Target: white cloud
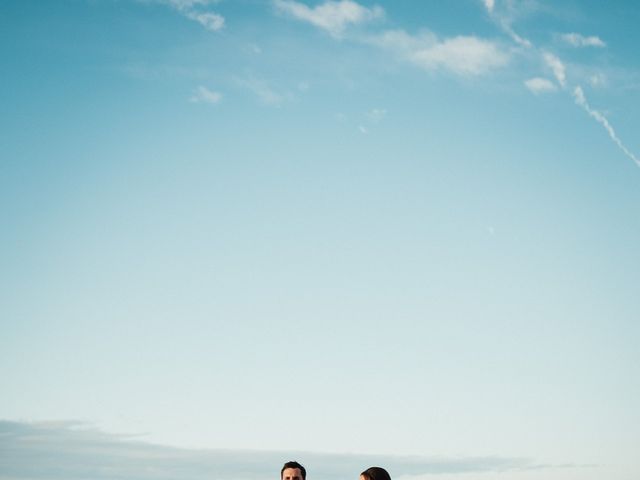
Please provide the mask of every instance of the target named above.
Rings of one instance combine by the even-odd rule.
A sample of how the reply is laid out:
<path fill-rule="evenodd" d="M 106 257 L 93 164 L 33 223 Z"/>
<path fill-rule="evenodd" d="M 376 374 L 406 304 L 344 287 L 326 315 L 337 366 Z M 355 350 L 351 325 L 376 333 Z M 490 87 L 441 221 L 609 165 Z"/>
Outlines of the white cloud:
<path fill-rule="evenodd" d="M 483 0 L 483 2 L 486 8 L 490 13 L 493 12 L 495 5 L 495 0 Z"/>
<path fill-rule="evenodd" d="M 279 11 L 287 14 L 299 20 L 310 23 L 326 31 L 335 37 L 340 37 L 348 26 L 364 23 L 384 16 L 384 11 L 381 7 L 377 6 L 370 8 L 365 7 L 351 0 L 343 0 L 337 1 L 329 0 L 312 8 L 303 3 L 292 0 L 274 0 L 274 5 Z"/>
<path fill-rule="evenodd" d="M 489 70 L 504 65 L 507 61 L 507 56 L 502 52 L 491 42 L 474 37 L 467 37 L 459 36 L 442 42 L 430 48 L 414 52 L 413 56 L 414 62 L 428 69 L 442 66 L 456 73 L 476 75 L 484 73 Z"/>
<path fill-rule="evenodd" d="M 361 133 L 365 135 L 368 134 L 368 129 L 364 126 L 359 124 L 358 129 Z"/>
<path fill-rule="evenodd" d="M 201 12 L 190 11 L 185 13 L 186 17 L 199 23 L 209 30 L 214 31 L 218 31 L 224 27 L 225 19 L 220 15 L 216 13 L 210 12 Z"/>
<path fill-rule="evenodd" d="M 397 30 L 386 32 L 370 41 L 375 44 L 394 51 L 403 58 L 417 66 L 429 71 L 444 69 L 463 76 L 484 74 L 491 70 L 505 65 L 509 59 L 509 55 L 492 42 L 472 36 L 459 36 L 443 40 L 439 40 L 435 34 L 428 32 L 417 35 L 411 35 L 402 30 Z"/>
<path fill-rule="evenodd" d="M 548 52 L 543 53 L 543 58 L 545 62 L 552 70 L 554 75 L 560 86 L 565 87 L 566 83 L 566 71 L 565 66 L 561 60 L 558 57 Z"/>
<path fill-rule="evenodd" d="M 636 163 L 636 165 L 640 167 L 640 161 L 621 141 L 605 116 L 600 112 L 590 107 L 586 99 L 584 92 L 580 86 L 576 86 L 573 92 L 573 95 L 576 103 L 580 106 L 594 119 L 603 126 L 615 144 L 621 149 L 624 154 Z"/>
<path fill-rule="evenodd" d="M 219 103 L 222 98 L 222 94 L 218 92 L 210 90 L 203 86 L 198 86 L 193 95 L 189 100 L 194 103 L 204 103 L 215 104 Z"/>
<path fill-rule="evenodd" d="M 510 55 L 494 42 L 471 36 L 459 36 L 440 40 L 435 34 L 427 31 L 413 36 L 402 30 L 393 30 L 366 37 L 361 37 L 357 40 L 393 51 L 402 59 L 429 71 L 444 69 L 460 75 L 479 75 L 506 64 Z M 312 8 L 303 3 L 293 0 L 273 0 L 274 5 L 280 12 L 285 13 L 299 20 L 307 22 L 325 30 L 335 37 L 340 38 L 348 26 L 367 22 L 384 16 L 383 8 L 377 6 L 367 8 L 351 0 L 328 0 Z"/>
<path fill-rule="evenodd" d="M 575 47 L 599 47 L 601 48 L 606 46 L 606 43 L 597 36 L 589 36 L 587 37 L 577 33 L 568 33 L 561 36 L 562 39 L 567 43 Z"/>
<path fill-rule="evenodd" d="M 219 2 L 219 0 L 166 0 L 162 3 L 167 3 L 175 8 L 180 9 L 190 9 L 197 6 L 206 6 L 210 4 L 214 4 Z"/>
<path fill-rule="evenodd" d="M 526 80 L 524 83 L 526 87 L 535 94 L 550 92 L 557 90 L 557 88 L 554 83 L 547 79 L 538 77 L 537 77 Z"/>
<path fill-rule="evenodd" d="M 179 12 L 187 18 L 197 22 L 209 30 L 214 31 L 219 31 L 224 27 L 225 21 L 223 16 L 214 12 L 202 9 L 212 4 L 217 4 L 221 0 L 156 0 L 157 2 L 171 7 Z"/>

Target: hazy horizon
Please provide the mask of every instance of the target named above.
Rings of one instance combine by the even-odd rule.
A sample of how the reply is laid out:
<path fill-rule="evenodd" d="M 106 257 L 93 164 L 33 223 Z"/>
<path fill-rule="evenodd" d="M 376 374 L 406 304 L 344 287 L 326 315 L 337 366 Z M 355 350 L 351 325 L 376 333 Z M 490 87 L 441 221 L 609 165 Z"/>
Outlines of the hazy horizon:
<path fill-rule="evenodd" d="M 465 474 L 473 474 L 479 478 L 493 474 L 518 473 L 523 474 L 545 470 L 597 470 L 597 465 L 545 465 L 526 458 L 476 457 L 437 457 L 314 452 L 290 451 L 211 449 L 180 448 L 146 442 L 143 435 L 124 435 L 102 432 L 89 424 L 76 421 L 38 422 L 12 422 L 0 420 L 0 464 L 2 468 L 2 478 L 21 479 L 57 478 L 68 479 L 78 478 L 171 479 L 270 480 L 278 477 L 283 462 L 295 459 L 306 467 L 308 479 L 340 480 L 356 479 L 361 471 L 369 466 L 384 465 L 394 478 L 421 478 L 431 475 L 443 476 Z"/>

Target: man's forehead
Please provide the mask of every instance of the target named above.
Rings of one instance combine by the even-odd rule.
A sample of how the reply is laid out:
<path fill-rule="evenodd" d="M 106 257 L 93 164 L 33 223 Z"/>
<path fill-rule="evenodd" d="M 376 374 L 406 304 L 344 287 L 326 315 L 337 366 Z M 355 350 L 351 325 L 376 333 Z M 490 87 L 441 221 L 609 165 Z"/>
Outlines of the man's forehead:
<path fill-rule="evenodd" d="M 283 477 L 292 477 L 296 476 L 299 477 L 303 477 L 299 468 L 286 468 L 283 472 Z"/>

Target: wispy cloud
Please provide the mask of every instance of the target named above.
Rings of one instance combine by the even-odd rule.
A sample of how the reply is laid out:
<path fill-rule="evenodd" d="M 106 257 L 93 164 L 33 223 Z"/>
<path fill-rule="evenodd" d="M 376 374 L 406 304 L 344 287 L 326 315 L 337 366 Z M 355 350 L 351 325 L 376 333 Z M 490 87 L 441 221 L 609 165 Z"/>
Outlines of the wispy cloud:
<path fill-rule="evenodd" d="M 198 86 L 193 94 L 189 100 L 194 103 L 199 103 L 218 104 L 222 98 L 222 94 L 218 92 L 210 90 L 203 86 Z"/>
<path fill-rule="evenodd" d="M 503 20 L 499 24 L 504 32 L 508 34 L 511 39 L 516 43 L 522 47 L 529 48 L 533 47 L 531 41 L 521 36 L 514 31 L 510 24 Z"/>
<path fill-rule="evenodd" d="M 220 0 L 155 0 L 159 3 L 167 5 L 173 8 L 189 19 L 197 22 L 209 30 L 214 31 L 219 31 L 225 26 L 225 20 L 223 16 L 215 12 L 205 9 L 210 5 L 219 3 Z"/>
<path fill-rule="evenodd" d="M 224 27 L 225 23 L 225 19 L 220 15 L 216 13 L 210 12 L 203 12 L 189 11 L 184 13 L 186 17 L 199 23 L 203 26 L 209 30 L 214 31 L 220 30 Z"/>
<path fill-rule="evenodd" d="M 252 76 L 248 77 L 236 78 L 235 81 L 237 85 L 248 90 L 258 97 L 261 103 L 268 106 L 273 106 L 277 107 L 287 100 L 291 99 L 291 94 L 278 92 L 271 87 L 267 81 Z"/>
<path fill-rule="evenodd" d="M 151 444 L 129 437 L 108 434 L 77 422 L 31 423 L 0 421 L 0 477 L 15 480 L 79 480 L 89 478 L 99 480 L 207 480 L 215 479 L 236 480 L 265 480 L 272 479 L 284 461 L 294 458 L 300 460 L 316 478 L 328 480 L 342 480 L 354 477 L 368 465 L 383 465 L 397 477 L 408 475 L 464 474 L 490 472 L 514 472 L 555 467 L 551 465 L 540 465 L 527 459 L 504 457 L 444 457 L 332 454 L 305 452 L 182 449 Z"/>
<path fill-rule="evenodd" d="M 387 115 L 387 111 L 386 109 L 378 108 L 372 108 L 366 115 L 367 119 L 372 123 L 378 123 L 382 121 L 386 116 Z"/>
<path fill-rule="evenodd" d="M 194 7 L 201 6 L 205 6 L 219 3 L 220 0 L 161 0 L 163 4 L 164 2 L 176 8 L 181 9 L 190 9 Z"/>
<path fill-rule="evenodd" d="M 564 42 L 574 47 L 599 47 L 601 48 L 606 46 L 606 43 L 597 36 L 584 36 L 580 34 L 576 33 L 569 33 L 561 35 L 561 37 Z"/>
<path fill-rule="evenodd" d="M 495 0 L 481 0 L 490 16 L 505 33 L 516 43 L 522 47 L 531 48 L 532 44 L 528 39 L 524 38 L 515 32 L 512 27 L 513 20 L 517 15 L 517 5 L 512 1 L 502 2 L 500 12 L 497 12 Z"/>
<path fill-rule="evenodd" d="M 607 77 L 602 73 L 598 73 L 591 75 L 589 78 L 589 82 L 592 87 L 601 87 L 606 86 L 607 82 Z"/>
<path fill-rule="evenodd" d="M 329 0 L 312 8 L 303 3 L 293 0 L 274 0 L 274 5 L 278 11 L 289 15 L 299 20 L 307 22 L 326 31 L 334 37 L 340 37 L 348 26 L 353 25 L 361 24 L 384 16 L 384 11 L 381 7 L 377 6 L 370 8 L 365 7 L 351 0 L 343 0 L 337 1 Z"/>
<path fill-rule="evenodd" d="M 497 43 L 474 36 L 458 36 L 441 39 L 431 32 L 425 30 L 416 34 L 411 34 L 401 29 L 368 34 L 348 35 L 350 40 L 375 46 L 389 51 L 402 60 L 429 71 L 444 70 L 463 76 L 481 75 L 508 63 L 509 53 L 500 47 Z M 365 23 L 384 16 L 384 10 L 380 6 L 366 7 L 352 0 L 326 1 L 312 8 L 303 3 L 293 0 L 273 0 L 274 5 L 278 11 L 289 15 L 295 19 L 309 23 L 327 31 L 336 38 L 346 38 L 347 26 Z"/>
<path fill-rule="evenodd" d="M 522 46 L 523 42 L 534 51 L 540 54 L 544 63 L 551 69 L 556 80 L 563 89 L 567 86 L 566 68 L 564 62 L 557 56 L 547 51 L 536 49 L 532 43 L 519 36 L 511 27 L 512 14 L 495 16 L 502 28 L 507 32 L 514 42 Z M 622 152 L 640 166 L 640 161 L 621 141 L 605 116 L 600 112 L 590 107 L 585 96 L 583 89 L 578 85 L 572 90 L 572 95 L 576 103 L 581 107 L 595 120 L 603 126 L 615 144 L 619 147 Z M 600 38 L 594 36 L 586 37 L 576 33 L 570 33 L 562 36 L 563 40 L 576 47 L 591 46 L 604 48 L 605 44 Z M 537 93 L 552 91 L 556 87 L 545 78 L 535 77 L 524 82 L 526 87 L 532 92 Z M 592 76 L 589 80 L 592 85 L 601 86 L 605 81 L 605 77 L 599 74 Z M 508 9 L 513 9 L 514 3 L 512 0 L 503 3 Z M 485 7 L 493 14 L 495 5 L 488 6 L 485 1 Z"/>
<path fill-rule="evenodd" d="M 495 6 L 495 0 L 482 0 L 485 7 L 488 11 L 490 13 L 492 13 Z"/>
<path fill-rule="evenodd" d="M 525 81 L 524 84 L 529 90 L 535 94 L 546 93 L 556 91 L 557 89 L 556 85 L 551 81 L 545 78 L 538 77 L 534 77 Z"/>
<path fill-rule="evenodd" d="M 550 67 L 556 79 L 560 85 L 564 88 L 566 84 L 566 69 L 564 64 L 558 57 L 553 54 L 548 52 L 543 52 L 543 58 L 548 67 Z"/>
<path fill-rule="evenodd" d="M 581 87 L 578 85 L 573 89 L 572 94 L 575 102 L 587 112 L 589 116 L 602 125 L 609 135 L 609 136 L 622 152 L 640 167 L 640 161 L 622 142 L 618 137 L 615 131 L 605 116 L 597 110 L 591 108 Z M 559 85 L 564 89 L 567 84 L 567 77 L 565 64 L 555 55 L 546 51 L 541 52 L 543 61 L 551 70 Z M 572 33 L 562 36 L 565 41 L 575 46 L 594 46 L 601 47 L 605 46 L 604 42 L 597 37 L 585 37 L 576 33 Z M 535 77 L 524 82 L 526 87 L 534 93 L 540 93 L 544 91 L 551 91 L 553 85 L 547 79 Z M 590 81 L 595 84 L 599 84 L 605 78 L 599 76 L 591 77 Z M 518 37 L 516 33 L 512 31 L 512 38 L 516 43 L 521 44 L 514 36 Z"/>
<path fill-rule="evenodd" d="M 496 43 L 473 36 L 459 36 L 441 40 L 434 33 L 426 32 L 412 36 L 403 30 L 391 30 L 371 38 L 369 41 L 383 48 L 394 51 L 399 57 L 419 67 L 430 71 L 442 69 L 465 76 L 481 75 L 508 63 L 509 57 L 508 53 L 501 49 Z"/>
<path fill-rule="evenodd" d="M 580 106 L 594 119 L 603 126 L 613 141 L 620 149 L 623 153 L 636 163 L 636 165 L 640 167 L 640 161 L 622 142 L 617 135 L 614 129 L 610 124 L 606 117 L 602 113 L 597 110 L 592 108 L 587 101 L 586 97 L 583 90 L 580 86 L 576 86 L 573 91 L 573 95 L 576 103 Z"/>

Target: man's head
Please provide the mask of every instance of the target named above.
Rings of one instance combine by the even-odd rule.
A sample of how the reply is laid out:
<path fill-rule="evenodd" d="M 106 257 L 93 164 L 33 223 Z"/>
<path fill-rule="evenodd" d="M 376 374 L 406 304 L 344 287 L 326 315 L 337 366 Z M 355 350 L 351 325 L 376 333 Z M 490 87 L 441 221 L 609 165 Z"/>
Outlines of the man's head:
<path fill-rule="evenodd" d="M 281 470 L 281 480 L 306 480 L 306 470 L 302 465 L 295 461 L 289 461 L 284 464 Z"/>

